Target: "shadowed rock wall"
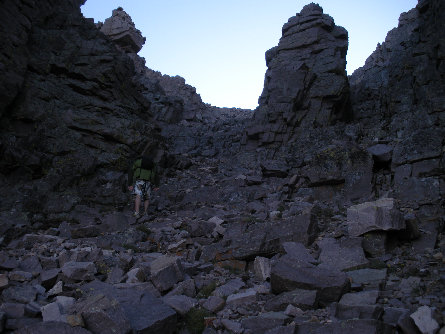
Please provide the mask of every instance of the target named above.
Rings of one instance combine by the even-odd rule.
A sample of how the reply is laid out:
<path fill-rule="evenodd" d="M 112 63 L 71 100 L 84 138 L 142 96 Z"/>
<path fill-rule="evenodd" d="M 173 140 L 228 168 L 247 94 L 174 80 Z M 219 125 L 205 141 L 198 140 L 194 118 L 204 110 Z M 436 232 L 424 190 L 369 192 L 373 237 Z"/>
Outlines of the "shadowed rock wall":
<path fill-rule="evenodd" d="M 138 92 L 138 87 L 133 81 L 134 63 L 100 32 L 96 28 L 93 22 L 84 18 L 79 8 L 83 1 L 24 1 L 3 1 L 0 6 L 2 20 L 0 24 L 1 47 L 0 56 L 0 84 L 2 95 L 0 102 L 0 150 L 2 158 L 0 162 L 0 172 L 2 176 L 2 193 L 9 193 L 9 197 L 2 197 L 1 209 L 13 207 L 26 213 L 60 214 L 83 202 L 110 205 L 118 205 L 127 199 L 121 190 L 128 157 L 141 150 L 148 142 L 156 147 L 159 135 L 150 112 L 151 103 Z"/>

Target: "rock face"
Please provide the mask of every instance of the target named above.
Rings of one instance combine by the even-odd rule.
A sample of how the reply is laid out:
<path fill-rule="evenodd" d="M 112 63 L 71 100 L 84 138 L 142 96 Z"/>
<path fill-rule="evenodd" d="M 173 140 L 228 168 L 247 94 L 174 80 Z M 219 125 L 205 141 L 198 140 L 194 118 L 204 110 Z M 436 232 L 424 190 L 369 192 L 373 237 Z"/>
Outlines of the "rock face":
<path fill-rule="evenodd" d="M 386 145 L 386 163 L 377 164 L 381 170 L 390 171 L 394 178 L 393 189 L 395 197 L 401 200 L 403 206 L 417 208 L 425 204 L 439 206 L 443 195 L 440 189 L 441 185 L 440 177 L 443 173 L 443 140 L 444 136 L 445 84 L 444 45 L 445 31 L 441 28 L 445 18 L 443 1 L 420 1 L 416 8 L 400 16 L 399 25 L 388 33 L 384 43 L 378 45 L 375 51 L 367 60 L 364 66 L 350 75 L 351 99 L 355 119 L 360 123 L 364 136 L 363 141 L 368 143 L 371 150 L 375 149 L 376 141 Z M 383 193 L 392 183 L 380 176 L 381 180 L 378 191 Z"/>
<path fill-rule="evenodd" d="M 0 172 L 7 179 L 1 185 L 1 191 L 10 194 L 1 204 L 1 209 L 5 210 L 13 206 L 33 219 L 40 219 L 52 215 L 52 221 L 63 221 L 71 210 L 82 201 L 89 201 L 104 205 L 122 205 L 126 200 L 126 196 L 120 189 L 123 184 L 129 156 L 141 150 L 147 144 L 159 147 L 159 135 L 150 112 L 150 102 L 141 95 L 133 82 L 134 66 L 131 60 L 121 52 L 88 20 L 83 17 L 79 8 L 81 1 L 71 1 L 55 4 L 45 1 L 6 1 L 1 4 L 2 17 L 1 38 L 5 47 L 1 47 L 0 58 L 2 63 L 0 84 L 8 94 L 0 101 L 1 118 Z"/>
<path fill-rule="evenodd" d="M 266 54 L 266 63 L 268 67 L 265 77 L 264 89 L 259 101 L 259 106 L 255 114 L 253 124 L 248 130 L 249 137 L 258 138 L 261 144 L 277 142 L 286 142 L 293 139 L 295 131 L 299 128 L 326 126 L 347 116 L 348 89 L 348 83 L 345 70 L 348 41 L 348 34 L 344 28 L 336 26 L 333 19 L 324 13 L 320 6 L 312 3 L 304 7 L 300 13 L 290 19 L 282 28 L 282 36 L 277 47 L 270 49 Z"/>

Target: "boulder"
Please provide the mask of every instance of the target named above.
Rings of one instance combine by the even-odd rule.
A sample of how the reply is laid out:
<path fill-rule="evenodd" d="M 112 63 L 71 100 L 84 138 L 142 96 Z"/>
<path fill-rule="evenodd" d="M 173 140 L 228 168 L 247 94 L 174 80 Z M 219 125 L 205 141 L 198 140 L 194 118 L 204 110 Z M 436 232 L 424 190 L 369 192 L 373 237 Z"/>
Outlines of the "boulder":
<path fill-rule="evenodd" d="M 254 302 L 257 300 L 257 292 L 253 289 L 248 289 L 248 290 L 234 294 L 228 296 L 226 302 L 227 306 L 237 306 Z"/>
<path fill-rule="evenodd" d="M 432 315 L 432 311 L 430 307 L 426 306 L 421 306 L 415 312 L 410 315 L 411 319 L 413 319 L 415 324 L 422 334 L 432 334 L 436 333 L 439 329 L 439 325 Z"/>
<path fill-rule="evenodd" d="M 182 295 L 169 295 L 171 296 L 166 296 L 162 299 L 164 303 L 172 308 L 179 314 L 184 316 L 185 314 L 198 304 L 197 299 Z"/>
<path fill-rule="evenodd" d="M 277 260 L 272 266 L 271 273 L 271 288 L 274 293 L 279 293 L 287 291 L 291 291 L 296 289 L 313 290 L 317 290 L 317 298 L 322 305 L 333 302 L 338 301 L 343 294 L 349 289 L 349 281 L 344 273 L 337 270 L 331 270 L 320 268 L 309 263 L 301 262 L 289 257 L 286 255 Z"/>
<path fill-rule="evenodd" d="M 384 284 L 386 277 L 387 273 L 387 269 L 373 269 L 365 268 L 363 269 L 354 270 L 346 272 L 346 274 L 350 279 L 352 285 L 357 286 L 364 288 L 369 288 L 378 289 Z"/>
<path fill-rule="evenodd" d="M 289 292 L 284 292 L 272 298 L 267 301 L 264 307 L 266 311 L 284 311 L 288 305 L 292 305 L 301 309 L 304 310 L 317 308 L 318 304 L 317 295 L 317 290 L 308 290 L 296 289 Z"/>
<path fill-rule="evenodd" d="M 278 312 L 269 312 L 267 313 L 262 313 L 261 315 L 248 317 L 242 320 L 241 324 L 244 329 L 252 332 L 253 333 L 263 334 L 267 331 L 276 327 L 284 325 L 288 319 L 288 317 L 282 313 Z"/>
<path fill-rule="evenodd" d="M 20 334 L 45 334 L 49 333 L 72 334 L 93 334 L 88 330 L 81 327 L 73 327 L 66 323 L 60 322 L 46 322 L 40 323 L 41 322 L 19 328 L 15 333 Z"/>
<path fill-rule="evenodd" d="M 158 290 L 162 292 L 166 291 L 171 289 L 175 284 L 184 279 L 184 273 L 183 268 L 180 261 L 178 257 L 163 255 L 152 262 L 150 270 L 151 275 L 150 278 L 153 283 Z"/>
<path fill-rule="evenodd" d="M 325 238 L 318 242 L 317 243 L 321 250 L 319 257 L 320 264 L 320 268 L 334 269 L 342 271 L 350 270 L 362 266 L 366 265 L 368 261 L 365 256 L 362 246 L 362 238 L 350 238 L 338 241 L 333 238 Z"/>
<path fill-rule="evenodd" d="M 348 208 L 347 213 L 348 231 L 351 236 L 359 236 L 370 231 L 378 231 L 401 230 L 405 229 L 405 223 L 402 214 L 397 207 L 395 199 L 391 198 L 382 198 L 373 202 L 367 202 L 352 206 Z"/>
<path fill-rule="evenodd" d="M 376 305 L 377 300 L 379 296 L 379 291 L 366 291 L 351 293 L 344 294 L 340 300 L 337 305 L 336 310 L 335 316 L 340 319 L 372 319 L 379 320 L 383 312 L 382 306 Z"/>
<path fill-rule="evenodd" d="M 95 264 L 92 262 L 80 262 L 70 261 L 65 263 L 61 269 L 62 273 L 68 278 L 78 281 L 88 281 L 93 280 L 96 273 L 97 272 Z"/>
<path fill-rule="evenodd" d="M 216 296 L 210 296 L 202 305 L 203 307 L 213 313 L 217 313 L 218 311 L 222 310 L 225 304 L 225 300 L 223 298 Z"/>
<path fill-rule="evenodd" d="M 155 333 L 159 332 L 168 333 L 173 333 L 176 327 L 176 312 L 164 303 L 158 298 L 154 297 L 149 286 L 145 283 L 139 286 L 129 285 L 115 286 L 97 281 L 82 285 L 82 290 L 88 297 L 95 296 L 104 296 L 111 301 L 112 308 L 109 314 L 113 315 L 114 309 L 121 308 L 126 321 L 130 324 L 131 329 L 137 333 Z M 124 325 L 126 326 L 124 321 L 119 321 L 119 326 Z M 109 304 L 104 298 L 105 305 Z M 135 303 L 136 299 L 139 302 Z M 122 315 L 120 311 L 115 311 L 118 312 Z"/>
<path fill-rule="evenodd" d="M 212 294 L 215 296 L 222 297 L 228 297 L 228 296 L 233 294 L 238 291 L 243 287 L 245 286 L 245 284 L 241 279 L 237 278 L 229 281 L 227 283 L 220 286 L 215 289 Z"/>

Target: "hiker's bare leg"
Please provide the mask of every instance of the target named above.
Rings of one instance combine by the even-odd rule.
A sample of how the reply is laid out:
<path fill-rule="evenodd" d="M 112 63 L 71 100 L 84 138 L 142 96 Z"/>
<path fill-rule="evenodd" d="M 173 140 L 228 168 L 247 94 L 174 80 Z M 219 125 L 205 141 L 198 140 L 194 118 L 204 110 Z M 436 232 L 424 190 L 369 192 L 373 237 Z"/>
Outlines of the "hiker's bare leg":
<path fill-rule="evenodd" d="M 147 213 L 148 208 L 149 204 L 149 200 L 145 200 L 147 201 L 144 201 L 144 212 Z"/>
<path fill-rule="evenodd" d="M 139 213 L 139 210 L 141 202 L 141 197 L 140 195 L 136 195 L 135 202 L 135 212 Z"/>

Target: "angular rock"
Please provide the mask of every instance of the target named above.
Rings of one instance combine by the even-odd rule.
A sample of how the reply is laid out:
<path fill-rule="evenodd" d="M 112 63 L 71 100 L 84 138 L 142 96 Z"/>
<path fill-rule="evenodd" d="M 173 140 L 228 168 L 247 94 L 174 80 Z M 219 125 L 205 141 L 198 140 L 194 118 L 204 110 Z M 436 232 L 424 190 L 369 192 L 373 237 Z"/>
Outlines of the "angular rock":
<path fill-rule="evenodd" d="M 393 149 L 389 146 L 384 144 L 378 144 L 373 146 L 372 146 L 367 149 L 372 155 L 375 160 L 379 162 L 388 162 L 390 161 L 392 157 L 392 153 Z"/>
<path fill-rule="evenodd" d="M 131 270 L 126 274 L 127 276 L 126 284 L 127 283 L 135 283 L 144 282 L 145 280 L 145 275 L 142 269 L 138 268 L 135 268 Z"/>
<path fill-rule="evenodd" d="M 184 274 L 182 266 L 179 258 L 170 256 L 164 255 L 155 260 L 151 264 L 151 280 L 158 290 L 162 292 L 170 289 L 178 282 L 184 280 Z"/>
<path fill-rule="evenodd" d="M 21 303 L 2 303 L 0 307 L 0 311 L 4 314 L 9 318 L 20 318 L 24 317 L 25 313 L 25 305 Z"/>
<path fill-rule="evenodd" d="M 317 290 L 317 296 L 319 301 L 322 305 L 339 300 L 342 294 L 346 292 L 349 288 L 349 281 L 344 273 L 339 271 L 333 270 L 322 269 L 308 263 L 299 262 L 294 259 L 288 258 L 286 254 L 278 260 L 272 265 L 271 274 L 271 288 L 274 293 L 279 293 L 296 289 L 313 290 Z"/>
<path fill-rule="evenodd" d="M 278 312 L 270 312 L 266 313 L 262 313 L 261 315 L 248 317 L 242 320 L 241 324 L 244 329 L 249 330 L 253 333 L 257 333 L 262 334 L 269 330 L 274 328 L 285 324 L 288 318 L 287 316 L 282 313 Z"/>
<path fill-rule="evenodd" d="M 245 284 L 241 279 L 237 278 L 229 281 L 225 284 L 218 287 L 214 290 L 212 294 L 215 296 L 222 297 L 228 297 L 228 296 L 233 294 L 241 289 L 241 288 L 245 286 Z"/>
<path fill-rule="evenodd" d="M 385 323 L 390 324 L 396 327 L 402 317 L 408 314 L 409 314 L 409 310 L 404 308 L 386 307 L 385 306 L 382 318 L 382 319 Z"/>
<path fill-rule="evenodd" d="M 30 272 L 20 271 L 13 271 L 8 274 L 10 282 L 11 281 L 22 282 L 24 282 L 32 280 L 33 276 Z"/>
<path fill-rule="evenodd" d="M 335 322 L 325 325 L 327 324 L 312 323 L 308 322 L 301 324 L 297 325 L 297 333 L 331 334 L 355 334 L 359 333 L 366 334 L 371 334 L 392 333 L 394 328 L 380 321 L 375 320 L 363 319 L 354 319 L 352 320 L 347 320 Z"/>
<path fill-rule="evenodd" d="M 223 298 L 216 296 L 210 296 L 202 305 L 203 307 L 213 313 L 217 313 L 218 311 L 222 310 L 225 304 L 225 300 Z"/>
<path fill-rule="evenodd" d="M 422 334 L 433 334 L 439 330 L 439 326 L 437 322 L 432 316 L 432 311 L 430 307 L 426 306 L 422 306 L 417 309 L 417 311 L 410 315 L 411 319 L 413 319 L 415 324 Z"/>
<path fill-rule="evenodd" d="M 317 294 L 317 290 L 308 290 L 296 289 L 289 292 L 284 292 L 272 298 L 267 301 L 264 307 L 266 311 L 284 311 L 290 304 L 303 310 L 314 309 L 318 306 Z"/>
<path fill-rule="evenodd" d="M 333 238 L 325 238 L 316 244 L 321 248 L 321 252 L 319 256 L 319 261 L 322 263 L 318 266 L 322 268 L 340 270 L 340 271 L 353 269 L 362 266 L 366 265 L 368 261 L 365 256 L 362 246 L 362 238 L 350 238 L 338 241 Z"/>
<path fill-rule="evenodd" d="M 60 322 L 42 322 L 37 323 L 20 328 L 14 333 L 21 334 L 46 334 L 50 333 L 71 334 L 91 334 L 91 332 L 83 328 L 79 327 L 73 327 L 66 323 Z"/>
<path fill-rule="evenodd" d="M 0 274 L 0 291 L 1 291 L 5 289 L 9 286 L 9 282 L 8 277 L 6 274 Z"/>
<path fill-rule="evenodd" d="M 24 304 L 29 303 L 35 300 L 38 292 L 34 287 L 26 285 L 22 285 L 24 286 L 11 286 L 6 289 L 2 292 L 2 300 L 5 301 L 24 303 Z"/>
<path fill-rule="evenodd" d="M 345 274 L 351 279 L 351 284 L 364 287 L 365 288 L 369 288 L 378 289 L 384 284 L 386 277 L 387 273 L 387 269 L 372 269 L 366 268 L 357 270 L 349 271 Z"/>
<path fill-rule="evenodd" d="M 405 228 L 405 224 L 403 216 L 396 206 L 395 200 L 391 198 L 383 198 L 373 202 L 367 202 L 349 207 L 347 211 L 348 230 L 351 236 L 359 236 L 370 231 L 377 231 L 382 230 L 386 231 L 391 230 L 401 230 Z"/>
<path fill-rule="evenodd" d="M 162 299 L 164 303 L 171 307 L 172 308 L 178 313 L 182 315 L 184 315 L 194 307 L 198 304 L 197 300 L 193 298 L 187 296 L 181 295 L 169 295 L 171 296 L 166 296 Z"/>
<path fill-rule="evenodd" d="M 78 281 L 86 281 L 93 280 L 96 273 L 97 272 L 95 264 L 92 262 L 78 262 L 70 261 L 65 263 L 61 269 L 63 274 L 70 279 Z"/>
<path fill-rule="evenodd" d="M 378 320 L 381 316 L 383 312 L 382 306 L 376 305 L 376 303 L 379 295 L 378 291 L 365 291 L 361 292 L 353 293 L 348 293 L 342 296 L 340 300 L 337 305 L 336 310 L 335 316 L 340 319 L 373 319 Z"/>
<path fill-rule="evenodd" d="M 97 281 L 82 285 L 82 289 L 88 296 L 102 295 L 113 301 L 113 305 L 119 304 L 122 309 L 126 319 L 130 323 L 131 329 L 137 333 L 156 333 L 160 332 L 170 334 L 174 332 L 176 327 L 176 312 L 165 304 L 159 299 L 154 297 L 147 283 L 142 284 L 138 287 L 130 285 L 115 286 Z M 139 302 L 135 303 L 136 299 Z"/>
<path fill-rule="evenodd" d="M 221 324 L 229 331 L 235 334 L 239 334 L 243 333 L 243 329 L 240 323 L 232 320 L 226 319 L 225 318 L 221 320 Z"/>
<path fill-rule="evenodd" d="M 78 303 L 76 305 L 73 311 L 77 314 L 81 315 L 87 329 L 93 333 L 126 333 L 131 331 L 131 327 L 129 322 L 125 315 L 123 310 L 119 303 L 103 295 L 99 294 L 97 295 L 90 296 Z"/>
<path fill-rule="evenodd" d="M 41 311 L 42 313 L 42 317 L 44 322 L 50 321 L 61 322 L 66 322 L 66 315 L 63 315 L 58 304 L 59 303 L 54 302 L 46 305 L 42 307 Z"/>
<path fill-rule="evenodd" d="M 377 257 L 382 256 L 386 254 L 387 244 L 387 232 L 383 231 L 372 231 L 364 234 L 362 243 L 363 249 L 368 256 L 373 257 Z"/>
<path fill-rule="evenodd" d="M 248 290 L 235 294 L 229 295 L 225 303 L 229 306 L 237 306 L 239 305 L 251 303 L 256 301 L 257 299 L 257 292 L 253 289 L 248 289 Z"/>
<path fill-rule="evenodd" d="M 60 274 L 60 269 L 56 268 L 54 269 L 52 269 L 44 271 L 40 274 L 40 278 L 41 282 L 40 284 L 48 290 L 49 289 L 56 283 L 58 276 L 59 272 Z"/>
<path fill-rule="evenodd" d="M 297 259 L 298 261 L 316 264 L 317 262 L 314 258 L 309 252 L 307 248 L 301 243 L 295 242 L 286 242 L 282 244 L 282 245 L 288 257 L 291 258 Z"/>
<path fill-rule="evenodd" d="M 196 290 L 195 283 L 193 279 L 188 279 L 181 282 L 173 289 L 166 295 L 184 295 L 192 298 L 196 297 Z"/>
<path fill-rule="evenodd" d="M 265 281 L 270 278 L 270 274 L 271 266 L 270 261 L 268 258 L 260 257 L 256 257 L 254 261 L 254 268 L 255 276 L 260 280 Z"/>

